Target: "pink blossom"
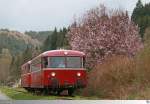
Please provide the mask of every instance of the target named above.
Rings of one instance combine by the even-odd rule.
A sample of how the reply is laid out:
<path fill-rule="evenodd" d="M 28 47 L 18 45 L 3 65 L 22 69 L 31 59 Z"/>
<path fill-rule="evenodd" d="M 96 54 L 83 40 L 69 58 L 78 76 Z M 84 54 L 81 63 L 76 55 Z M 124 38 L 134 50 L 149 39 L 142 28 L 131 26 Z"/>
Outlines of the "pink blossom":
<path fill-rule="evenodd" d="M 119 11 L 117 10 L 110 13 L 104 6 L 100 6 L 100 7 L 93 9 L 92 9 L 85 14 L 83 16 L 80 20 L 76 21 L 70 26 L 70 30 L 67 35 L 69 39 L 69 42 L 73 50 L 77 50 L 85 52 L 87 60 L 87 65 L 90 69 L 91 68 L 95 65 L 100 62 L 101 63 L 108 56 L 114 54 L 122 54 L 130 56 L 134 56 L 143 46 L 139 33 L 139 28 L 131 21 L 126 12 Z"/>

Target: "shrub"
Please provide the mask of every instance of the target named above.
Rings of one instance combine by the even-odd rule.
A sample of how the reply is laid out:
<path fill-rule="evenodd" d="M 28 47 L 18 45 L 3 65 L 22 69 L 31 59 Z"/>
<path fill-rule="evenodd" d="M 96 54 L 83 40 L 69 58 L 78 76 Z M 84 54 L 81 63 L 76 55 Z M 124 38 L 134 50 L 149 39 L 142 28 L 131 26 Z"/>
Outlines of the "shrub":
<path fill-rule="evenodd" d="M 145 89 L 149 87 L 150 75 L 149 76 L 150 71 L 149 66 L 150 68 L 150 63 L 149 65 L 150 59 L 150 54 L 147 54 L 147 52 L 150 52 L 150 50 L 148 50 L 146 49 L 139 53 L 135 58 L 131 58 L 124 56 L 113 56 L 105 60 L 102 64 L 98 64 L 96 68 L 89 73 L 89 77 L 88 86 L 83 92 L 84 95 L 89 96 L 97 96 L 101 98 L 114 99 L 133 99 L 136 97 L 137 97 L 136 93 L 139 92 L 143 92 Z M 139 97 L 140 93 L 138 95 Z"/>

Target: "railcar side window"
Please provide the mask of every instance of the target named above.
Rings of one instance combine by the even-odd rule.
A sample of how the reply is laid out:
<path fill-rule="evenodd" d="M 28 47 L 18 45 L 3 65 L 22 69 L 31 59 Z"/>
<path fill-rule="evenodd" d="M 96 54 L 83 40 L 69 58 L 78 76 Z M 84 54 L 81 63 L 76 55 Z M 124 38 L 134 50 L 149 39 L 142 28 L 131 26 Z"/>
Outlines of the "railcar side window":
<path fill-rule="evenodd" d="M 33 60 L 31 64 L 31 72 L 37 71 L 41 70 L 41 58 L 36 58 L 38 59 Z"/>
<path fill-rule="evenodd" d="M 47 68 L 48 66 L 48 58 L 46 57 L 45 56 L 42 60 L 42 68 Z"/>
<path fill-rule="evenodd" d="M 31 72 L 30 71 L 30 64 L 28 64 L 27 69 L 27 73 Z"/>
<path fill-rule="evenodd" d="M 50 57 L 49 60 L 50 60 L 49 63 L 50 61 L 49 67 L 52 68 L 65 68 L 66 64 L 65 66 L 65 57 Z"/>
<path fill-rule="evenodd" d="M 80 57 L 67 57 L 67 68 L 81 68 L 82 66 L 82 61 Z"/>

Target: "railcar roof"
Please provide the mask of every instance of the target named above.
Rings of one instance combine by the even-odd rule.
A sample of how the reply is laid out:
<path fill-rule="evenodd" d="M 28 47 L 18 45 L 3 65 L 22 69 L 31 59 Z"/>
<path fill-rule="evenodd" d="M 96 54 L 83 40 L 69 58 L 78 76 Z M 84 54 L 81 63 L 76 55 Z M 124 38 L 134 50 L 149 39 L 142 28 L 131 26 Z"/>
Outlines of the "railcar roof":
<path fill-rule="evenodd" d="M 73 50 L 54 50 L 50 51 L 47 51 L 41 54 L 43 56 L 82 56 L 86 55 L 82 52 Z"/>
<path fill-rule="evenodd" d="M 29 61 L 27 62 L 20 66 L 23 67 L 31 63 L 31 61 Z"/>
<path fill-rule="evenodd" d="M 74 50 L 52 50 L 44 52 L 32 59 L 30 63 L 34 60 L 35 60 L 40 57 L 44 57 L 53 56 L 85 56 L 85 54 L 83 52 Z"/>

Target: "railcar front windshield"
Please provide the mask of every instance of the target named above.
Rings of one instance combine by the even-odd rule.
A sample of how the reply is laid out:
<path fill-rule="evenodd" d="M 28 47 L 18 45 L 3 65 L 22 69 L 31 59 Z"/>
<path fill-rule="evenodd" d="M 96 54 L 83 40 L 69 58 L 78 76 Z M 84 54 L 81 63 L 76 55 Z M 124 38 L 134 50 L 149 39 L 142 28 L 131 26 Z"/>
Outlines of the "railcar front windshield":
<path fill-rule="evenodd" d="M 75 56 L 77 57 L 73 56 L 69 56 L 65 57 L 50 57 L 48 58 L 49 62 L 49 63 L 48 67 L 51 68 L 83 68 L 83 59 L 84 58 L 80 57 Z"/>
<path fill-rule="evenodd" d="M 65 68 L 65 57 L 50 57 L 49 60 L 49 67 L 54 68 Z"/>

